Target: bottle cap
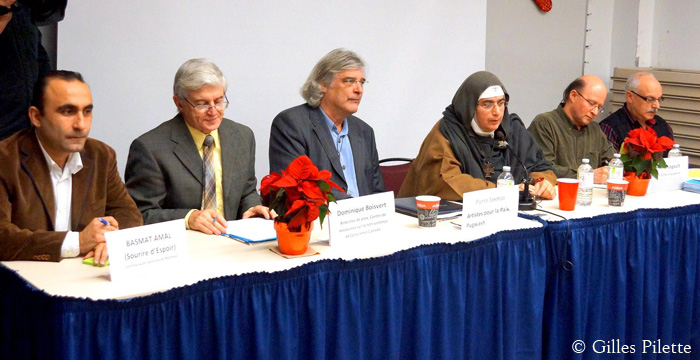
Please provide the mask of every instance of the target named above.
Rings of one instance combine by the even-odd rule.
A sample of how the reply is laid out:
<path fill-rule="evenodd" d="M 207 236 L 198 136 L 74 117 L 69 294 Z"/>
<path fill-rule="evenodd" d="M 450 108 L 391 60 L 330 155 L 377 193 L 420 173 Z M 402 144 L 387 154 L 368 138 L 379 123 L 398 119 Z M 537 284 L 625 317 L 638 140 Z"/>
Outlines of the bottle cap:
<path fill-rule="evenodd" d="M 590 159 L 584 158 L 582 159 L 582 163 L 587 164 L 591 161 L 588 160 Z"/>
<path fill-rule="evenodd" d="M 619 153 L 615 153 L 614 156 L 614 158 L 620 158 L 621 156 Z"/>
<path fill-rule="evenodd" d="M 503 172 L 510 172 L 511 169 L 510 166 L 503 166 Z"/>

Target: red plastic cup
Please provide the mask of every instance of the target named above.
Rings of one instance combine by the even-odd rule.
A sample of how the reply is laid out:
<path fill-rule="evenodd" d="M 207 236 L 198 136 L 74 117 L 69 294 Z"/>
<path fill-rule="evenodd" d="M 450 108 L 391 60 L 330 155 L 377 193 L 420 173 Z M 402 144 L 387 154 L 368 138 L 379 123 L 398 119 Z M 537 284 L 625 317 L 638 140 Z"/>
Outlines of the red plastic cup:
<path fill-rule="evenodd" d="M 578 179 L 566 178 L 557 178 L 558 184 L 558 188 L 559 206 L 560 210 L 569 211 L 573 211 L 575 207 L 577 198 L 577 194 L 579 183 Z"/>

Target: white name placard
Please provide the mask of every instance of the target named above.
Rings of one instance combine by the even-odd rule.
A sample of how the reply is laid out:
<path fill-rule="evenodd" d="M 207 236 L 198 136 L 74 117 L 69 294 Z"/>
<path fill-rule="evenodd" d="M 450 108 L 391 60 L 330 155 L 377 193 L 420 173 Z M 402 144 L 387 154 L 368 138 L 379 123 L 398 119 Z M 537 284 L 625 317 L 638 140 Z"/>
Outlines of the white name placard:
<path fill-rule="evenodd" d="M 471 232 L 476 234 L 477 238 L 489 235 L 495 232 L 499 229 L 499 225 L 517 217 L 518 207 L 518 186 L 506 186 L 502 187 L 469 192 L 463 194 L 462 230 Z"/>
<path fill-rule="evenodd" d="M 658 179 L 652 177 L 649 184 L 648 193 L 652 193 L 673 190 L 681 190 L 681 183 L 688 179 L 688 157 L 686 156 L 679 157 L 665 158 L 667 166 L 666 168 L 658 168 Z"/>
<path fill-rule="evenodd" d="M 173 270 L 181 267 L 187 263 L 187 242 L 185 225 L 182 219 L 121 230 L 105 233 L 109 253 L 111 281 L 119 281 L 137 276 L 150 275 Z"/>
<path fill-rule="evenodd" d="M 335 203 L 330 203 L 330 209 L 331 215 L 328 217 L 330 229 L 330 246 L 337 246 L 381 235 L 389 232 L 389 225 L 395 210 L 393 192 L 386 192 L 378 194 L 370 195 L 340 200 Z"/>

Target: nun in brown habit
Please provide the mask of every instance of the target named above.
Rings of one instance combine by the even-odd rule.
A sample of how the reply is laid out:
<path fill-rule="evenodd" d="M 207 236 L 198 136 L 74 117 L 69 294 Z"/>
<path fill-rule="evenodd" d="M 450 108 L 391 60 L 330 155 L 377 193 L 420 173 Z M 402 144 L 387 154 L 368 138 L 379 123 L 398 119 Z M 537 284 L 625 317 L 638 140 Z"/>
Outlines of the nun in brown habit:
<path fill-rule="evenodd" d="M 462 200 L 462 193 L 496 187 L 496 181 L 504 166 L 509 166 L 517 184 L 521 183 L 527 175 L 517 158 L 518 156 L 528 169 L 529 177 L 537 182 L 529 189 L 535 194 L 545 199 L 553 199 L 555 194 L 556 177 L 538 145 L 516 114 L 509 114 L 507 104 L 509 97 L 507 90 L 498 78 L 490 72 L 480 71 L 469 76 L 458 89 L 451 103 L 443 113 L 443 118 L 439 120 L 426 137 L 421 146 L 420 152 L 414 161 L 397 197 L 407 197 L 421 195 L 435 195 L 447 200 Z"/>

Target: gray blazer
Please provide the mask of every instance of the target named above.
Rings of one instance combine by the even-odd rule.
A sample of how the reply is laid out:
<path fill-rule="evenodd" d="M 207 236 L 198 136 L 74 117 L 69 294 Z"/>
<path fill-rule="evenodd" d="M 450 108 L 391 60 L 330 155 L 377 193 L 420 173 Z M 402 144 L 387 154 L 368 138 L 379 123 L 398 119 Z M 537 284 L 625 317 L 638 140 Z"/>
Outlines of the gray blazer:
<path fill-rule="evenodd" d="M 142 135 L 132 142 L 125 171 L 125 180 L 127 188 L 142 214 L 146 224 L 184 218 L 191 209 L 201 209 L 203 179 L 202 160 L 183 118 L 179 113 L 174 118 L 163 123 L 154 129 Z M 250 128 L 224 118 L 218 130 L 221 142 L 222 184 L 224 195 L 224 215 L 227 220 L 239 219 L 246 210 L 262 203 L 256 189 L 257 182 L 254 169 L 255 159 L 255 142 L 253 133 Z"/>
<path fill-rule="evenodd" d="M 269 145 L 269 155 L 270 171 L 279 172 L 284 169 L 297 157 L 301 155 L 307 155 L 319 169 L 325 169 L 332 173 L 331 180 L 347 191 L 347 184 L 344 177 L 340 160 L 333 143 L 332 138 L 320 108 L 314 108 L 306 104 L 302 104 L 283 111 L 275 117 L 272 124 Z M 358 187 L 361 196 L 385 191 L 384 184 L 379 166 L 374 133 L 370 126 L 355 116 L 349 116 L 347 120 L 349 128 L 348 136 L 352 149 Z M 334 189 L 333 194 L 339 200 L 348 196 Z"/>

